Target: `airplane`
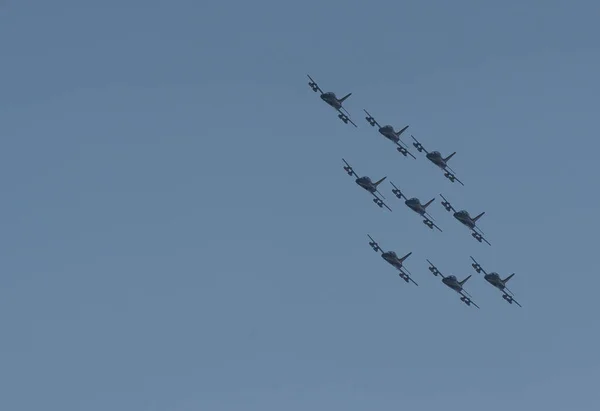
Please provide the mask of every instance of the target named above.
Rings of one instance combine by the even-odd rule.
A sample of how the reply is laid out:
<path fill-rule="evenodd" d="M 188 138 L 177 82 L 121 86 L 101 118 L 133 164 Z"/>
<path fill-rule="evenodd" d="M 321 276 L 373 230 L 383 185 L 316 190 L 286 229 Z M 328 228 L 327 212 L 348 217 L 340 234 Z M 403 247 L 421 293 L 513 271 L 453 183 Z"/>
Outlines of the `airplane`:
<path fill-rule="evenodd" d="M 473 305 L 479 309 L 480 308 L 476 303 L 472 301 L 471 296 L 465 291 L 463 287 L 466 282 L 471 278 L 471 275 L 467 276 L 464 280 L 460 281 L 457 280 L 456 276 L 452 275 L 445 277 L 431 261 L 427 260 L 430 265 L 429 269 L 433 274 L 435 276 L 440 275 L 444 284 L 455 291 L 461 295 L 461 300 L 468 306 Z"/>
<path fill-rule="evenodd" d="M 483 216 L 486 212 L 483 212 L 475 217 L 471 217 L 469 213 L 465 210 L 456 211 L 444 196 L 440 194 L 440 196 L 445 200 L 441 203 L 447 211 L 454 211 L 454 217 L 460 222 L 467 227 L 472 231 L 471 235 L 480 242 L 484 241 L 491 246 L 491 245 L 483 236 L 483 232 L 476 225 L 477 220 Z"/>
<path fill-rule="evenodd" d="M 368 176 L 359 177 L 345 159 L 342 158 L 343 162 L 347 165 L 343 167 L 347 174 L 351 176 L 355 176 L 356 178 L 355 182 L 361 187 L 371 193 L 375 197 L 372 201 L 381 208 L 384 206 L 390 211 L 393 211 L 383 201 L 377 194 L 378 193 L 381 197 L 385 199 L 385 198 L 378 190 L 378 185 L 384 181 L 388 177 L 384 177 L 374 183 Z"/>
<path fill-rule="evenodd" d="M 377 126 L 379 127 L 379 133 L 397 145 L 397 151 L 405 156 L 409 155 L 415 159 L 417 158 L 413 154 L 408 151 L 408 147 L 400 139 L 401 134 L 409 127 L 408 125 L 396 132 L 394 130 L 393 126 L 389 125 L 381 126 L 374 118 L 370 113 L 363 109 L 363 111 L 368 115 L 365 118 L 370 125 L 374 127 Z"/>
<path fill-rule="evenodd" d="M 504 279 L 501 279 L 498 273 L 495 272 L 487 273 L 475 259 L 472 256 L 470 257 L 473 261 L 472 266 L 478 274 L 479 273 L 483 272 L 485 280 L 503 293 L 503 297 L 508 303 L 512 304 L 513 302 L 520 307 L 522 307 L 514 298 L 514 294 L 506 287 L 506 283 L 516 274 L 513 273 Z"/>
<path fill-rule="evenodd" d="M 435 151 L 429 152 L 425 150 L 423 146 L 415 137 L 411 135 L 411 136 L 414 141 L 413 146 L 420 152 L 425 151 L 427 159 L 444 171 L 444 176 L 452 182 L 457 181 L 464 186 L 464 185 L 456 176 L 454 172 L 447 164 L 450 159 L 457 153 L 455 152 L 444 158 L 439 151 Z"/>
<path fill-rule="evenodd" d="M 324 92 L 310 76 L 311 75 L 307 75 L 310 80 L 308 84 L 314 92 L 320 92 L 320 98 L 330 106 L 337 110 L 339 112 L 338 116 L 344 123 L 348 124 L 349 122 L 356 127 L 358 126 L 350 119 L 348 111 L 342 106 L 343 102 L 349 97 L 350 97 L 352 93 L 350 93 L 341 98 L 337 98 L 336 94 L 332 92 Z"/>
<path fill-rule="evenodd" d="M 433 222 L 433 219 L 426 209 L 435 199 L 435 198 L 432 199 L 425 204 L 421 204 L 420 200 L 414 197 L 409 199 L 405 196 L 402 193 L 394 184 L 393 182 L 390 182 L 394 188 L 392 192 L 397 198 L 402 199 L 403 197 L 406 199 L 405 204 L 411 209 L 420 215 L 425 218 L 422 222 L 426 225 L 431 229 L 436 228 L 441 232 L 443 231 Z"/>
<path fill-rule="evenodd" d="M 403 265 L 404 261 L 413 253 L 411 252 L 400 258 L 397 255 L 394 251 L 389 251 L 385 252 L 381 249 L 376 241 L 369 235 L 368 236 L 370 240 L 369 245 L 377 252 L 382 252 L 381 257 L 387 262 L 399 271 L 399 276 L 408 283 L 409 281 L 413 283 L 418 286 L 418 284 L 411 278 L 410 273 Z"/>

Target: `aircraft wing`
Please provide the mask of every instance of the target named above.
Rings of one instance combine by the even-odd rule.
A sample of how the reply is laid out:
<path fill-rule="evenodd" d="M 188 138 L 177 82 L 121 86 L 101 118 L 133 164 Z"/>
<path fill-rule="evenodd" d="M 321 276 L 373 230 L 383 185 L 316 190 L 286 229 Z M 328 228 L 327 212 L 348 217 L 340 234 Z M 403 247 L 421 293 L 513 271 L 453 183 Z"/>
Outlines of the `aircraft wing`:
<path fill-rule="evenodd" d="M 400 271 L 399 276 L 407 282 L 411 282 L 417 286 L 419 285 L 412 279 L 411 274 L 406 268 L 402 268 L 398 270 Z"/>
<path fill-rule="evenodd" d="M 456 173 L 449 167 L 446 164 L 445 171 L 445 176 L 453 182 L 453 181 L 457 181 L 458 182 L 463 186 L 464 186 L 464 183 L 456 177 Z"/>
<path fill-rule="evenodd" d="M 478 274 L 482 272 L 486 275 L 488 274 L 476 260 L 471 256 L 470 257 L 473 262 L 472 266 Z"/>
<path fill-rule="evenodd" d="M 402 193 L 400 189 L 394 185 L 394 183 L 390 181 L 390 183 L 394 188 L 392 191 L 392 192 L 397 198 L 401 199 L 402 197 L 406 198 Z"/>
<path fill-rule="evenodd" d="M 383 254 L 383 251 L 375 240 L 369 235 L 368 236 L 371 241 L 370 240 L 369 244 L 373 249 L 373 250 L 377 252 L 382 252 Z"/>
<path fill-rule="evenodd" d="M 349 112 L 343 107 L 340 107 L 342 108 L 337 110 L 340 114 L 340 119 L 345 122 L 349 122 L 357 128 L 359 127 L 351 120 Z"/>
<path fill-rule="evenodd" d="M 491 244 L 488 240 L 484 238 L 484 234 L 476 225 L 473 229 L 473 237 L 477 239 L 479 242 L 479 238 L 480 239 L 486 243 L 491 246 Z"/>
<path fill-rule="evenodd" d="M 490 247 L 491 245 L 491 243 L 486 239 L 482 236 L 481 237 L 482 241 L 483 241 L 489 245 Z"/>
<path fill-rule="evenodd" d="M 463 301 L 468 305 L 472 304 L 474 306 L 479 309 L 481 308 L 473 301 L 471 297 L 467 292 L 463 290 L 463 291 L 459 293 L 462 297 Z"/>
<path fill-rule="evenodd" d="M 384 202 L 382 198 L 378 198 L 380 197 L 375 193 L 372 193 L 373 196 L 377 199 L 390 211 L 392 211 L 390 207 L 389 209 L 389 206 Z M 380 193 L 381 197 L 384 197 L 381 195 Z"/>
<path fill-rule="evenodd" d="M 447 199 L 441 194 L 440 195 L 444 201 L 441 203 L 447 211 L 452 211 L 456 212 L 456 211 L 451 205 Z"/>
<path fill-rule="evenodd" d="M 377 126 L 381 128 L 380 124 L 376 121 L 372 115 L 364 109 L 362 110 L 368 115 L 365 118 L 369 124 L 373 126 Z"/>
<path fill-rule="evenodd" d="M 414 141 L 413 146 L 420 152 L 425 152 L 427 155 L 428 153 L 428 152 L 418 140 L 412 135 L 411 136 L 411 137 Z"/>
<path fill-rule="evenodd" d="M 460 180 L 453 174 L 452 173 L 452 177 L 455 181 L 459 182 L 463 187 L 464 185 L 464 183 Z"/>
<path fill-rule="evenodd" d="M 352 175 L 356 177 L 356 178 L 360 178 L 359 177 L 353 169 L 346 160 L 342 158 L 343 162 L 347 165 L 344 168 L 344 169 L 348 174 L 352 176 Z"/>
<path fill-rule="evenodd" d="M 434 276 L 438 276 L 439 274 L 442 278 L 446 278 L 445 277 L 433 263 L 427 259 L 426 261 L 430 264 L 429 270 L 433 273 Z"/>
<path fill-rule="evenodd" d="M 310 81 L 308 84 L 315 92 L 318 91 L 322 94 L 323 94 L 323 92 L 321 88 L 318 85 L 311 77 L 311 76 L 307 74 L 307 75 L 310 80 Z"/>
<path fill-rule="evenodd" d="M 506 288 L 505 287 L 505 291 L 503 293 L 503 298 L 509 302 L 509 303 L 513 302 L 522 308 L 522 306 L 515 300 L 513 294 L 512 296 L 512 292 Z M 510 292 L 510 294 L 506 292 L 506 291 Z"/>
<path fill-rule="evenodd" d="M 416 158 L 409 150 L 408 152 L 408 146 L 400 140 L 397 140 L 399 141 L 394 143 L 398 146 L 397 149 L 400 153 L 406 156 L 406 155 L 410 155 L 413 159 L 417 159 Z"/>
<path fill-rule="evenodd" d="M 441 228 L 440 228 L 434 223 L 432 218 L 430 218 L 427 216 L 425 216 L 425 220 L 423 221 L 426 225 L 431 226 L 436 228 L 441 232 L 442 232 Z"/>

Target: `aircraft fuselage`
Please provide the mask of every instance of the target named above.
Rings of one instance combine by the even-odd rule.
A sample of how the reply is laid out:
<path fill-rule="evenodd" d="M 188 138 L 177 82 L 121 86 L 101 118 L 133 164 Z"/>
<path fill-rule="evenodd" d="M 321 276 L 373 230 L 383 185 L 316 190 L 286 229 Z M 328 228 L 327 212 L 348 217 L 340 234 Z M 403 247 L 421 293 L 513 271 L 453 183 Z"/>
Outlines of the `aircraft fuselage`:
<path fill-rule="evenodd" d="M 393 254 L 390 252 L 385 252 L 380 256 L 387 262 L 396 268 L 399 269 L 402 267 L 402 263 L 395 254 Z"/>
<path fill-rule="evenodd" d="M 425 210 L 422 205 L 418 199 L 409 199 L 405 201 L 405 204 L 411 209 L 422 216 L 425 212 Z"/>
<path fill-rule="evenodd" d="M 502 291 L 505 287 L 504 283 L 503 283 L 498 274 L 494 273 L 489 273 L 484 276 L 485 280 L 487 280 L 490 284 L 499 289 Z"/>
<path fill-rule="evenodd" d="M 392 126 L 387 125 L 380 128 L 379 129 L 380 134 L 381 134 L 388 139 L 394 142 L 398 142 L 399 138 L 394 131 Z"/>
<path fill-rule="evenodd" d="M 342 107 L 342 105 L 337 98 L 335 94 L 331 92 L 326 92 L 328 93 L 324 93 L 320 96 L 322 100 L 335 109 L 338 110 Z"/>
<path fill-rule="evenodd" d="M 446 163 L 439 152 L 431 152 L 426 154 L 426 158 L 427 158 L 433 163 L 437 166 L 443 169 L 447 168 L 446 167 Z"/>
<path fill-rule="evenodd" d="M 466 226 L 471 229 L 474 229 L 475 225 L 476 225 L 472 218 L 471 218 L 469 214 L 464 211 L 454 212 L 454 217 L 460 222 Z"/>
<path fill-rule="evenodd" d="M 368 191 L 372 193 L 373 193 L 378 190 L 377 189 L 371 180 L 367 177 L 360 177 L 355 180 L 356 184 Z"/>
<path fill-rule="evenodd" d="M 459 293 L 462 291 L 462 287 L 458 282 L 457 280 L 452 278 L 447 277 L 443 279 L 442 278 L 442 282 L 450 288 L 454 290 Z"/>

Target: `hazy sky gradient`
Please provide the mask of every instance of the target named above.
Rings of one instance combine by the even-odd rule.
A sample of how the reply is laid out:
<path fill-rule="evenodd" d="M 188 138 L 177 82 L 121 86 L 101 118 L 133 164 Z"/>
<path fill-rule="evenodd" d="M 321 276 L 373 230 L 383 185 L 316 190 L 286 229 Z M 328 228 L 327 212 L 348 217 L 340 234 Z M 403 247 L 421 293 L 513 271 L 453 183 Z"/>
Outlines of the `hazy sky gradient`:
<path fill-rule="evenodd" d="M 597 264 L 600 196 L 597 189 L 600 4 L 596 1 L 370 1 L 287 2 L 147 1 L 10 1 L 0 5 L 1 78 L 0 171 L 2 230 L 0 249 L 0 410 L 113 411 L 438 410 L 599 410 L 600 347 Z M 452 185 L 425 157 L 404 158 L 363 119 L 364 107 L 382 124 L 409 125 L 405 141 L 413 134 L 429 149 L 456 153 L 450 164 L 466 186 Z M 429 231 L 393 194 L 388 180 L 380 186 L 394 212 L 381 211 L 342 169 L 342 156 L 361 174 L 391 180 L 408 194 L 426 201 L 437 196 L 429 210 L 444 232 Z M 307 85 L 307 72 L 326 90 L 352 95 L 345 104 L 360 128 L 344 125 Z M 469 255 L 502 276 L 517 272 L 509 284 L 524 308 L 511 306 L 470 267 Z M 479 223 L 493 247 L 479 243 L 440 205 L 439 194 L 474 214 L 486 211 Z M 465 286 L 482 310 L 467 307 L 427 269 L 427 257 L 447 275 L 474 276 Z M 367 244 L 370 233 L 384 249 L 413 254 L 405 263 L 420 286 L 408 285 Z"/>

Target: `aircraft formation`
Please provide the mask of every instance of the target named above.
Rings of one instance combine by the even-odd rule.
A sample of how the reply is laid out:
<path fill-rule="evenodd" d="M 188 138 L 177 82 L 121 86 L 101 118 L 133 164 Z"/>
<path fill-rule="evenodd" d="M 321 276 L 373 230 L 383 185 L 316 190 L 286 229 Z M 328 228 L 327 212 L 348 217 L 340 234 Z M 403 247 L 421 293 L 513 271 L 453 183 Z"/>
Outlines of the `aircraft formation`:
<path fill-rule="evenodd" d="M 373 202 L 380 207 L 392 211 L 380 190 L 381 185 L 387 179 L 386 175 L 375 180 L 366 175 L 358 174 L 346 159 L 342 158 L 343 168 L 349 176 L 354 177 L 357 185 L 368 192 L 374 197 Z M 455 219 L 470 230 L 471 236 L 481 243 L 491 244 L 477 225 L 478 220 L 486 213 L 482 212 L 474 217 L 464 209 L 455 209 L 441 193 L 441 204 L 447 212 L 451 212 Z M 409 146 L 401 140 L 401 136 L 409 128 L 408 124 L 395 132 L 393 125 L 381 125 L 367 110 L 363 109 L 366 115 L 365 120 L 373 127 L 377 127 L 380 134 L 395 145 L 397 151 L 405 157 L 409 156 L 416 160 L 416 156 L 410 152 Z M 435 201 L 435 197 L 424 203 L 416 197 L 407 197 L 393 182 L 389 181 L 392 187 L 391 192 L 400 200 L 405 199 L 404 204 L 415 213 L 419 215 L 425 225 L 432 230 L 436 229 L 441 232 L 441 228 L 437 226 L 428 210 L 431 204 Z M 421 142 L 411 135 L 413 145 L 417 152 L 424 153 L 424 157 L 443 172 L 444 177 L 452 183 L 457 182 L 463 186 L 463 182 L 457 178 L 456 174 L 447 164 L 457 152 L 453 152 L 444 157 L 439 151 L 427 151 Z M 368 233 L 369 244 L 375 252 L 381 253 L 381 257 L 398 271 L 400 277 L 407 283 L 411 283 L 418 286 L 412 275 L 405 266 L 405 261 L 412 255 L 412 251 L 400 257 L 393 251 L 384 251 L 374 239 Z M 428 269 L 435 277 L 440 276 L 442 283 L 460 295 L 460 300 L 468 306 L 480 307 L 473 301 L 473 297 L 464 289 L 465 283 L 473 276 L 470 274 L 460 281 L 455 275 L 444 275 L 441 270 L 430 261 L 426 260 L 429 265 Z M 308 84 L 315 93 L 320 93 L 320 99 L 337 111 L 339 119 L 343 122 L 358 127 L 352 120 L 348 111 L 342 105 L 353 93 L 349 93 L 339 99 L 334 92 L 324 92 L 310 75 L 306 75 L 310 78 Z M 506 284 L 516 273 L 510 274 L 503 279 L 497 272 L 487 272 L 471 255 L 472 267 L 478 274 L 483 273 L 483 279 L 502 293 L 502 298 L 510 304 L 521 306 L 515 299 L 513 293 L 507 288 Z"/>

